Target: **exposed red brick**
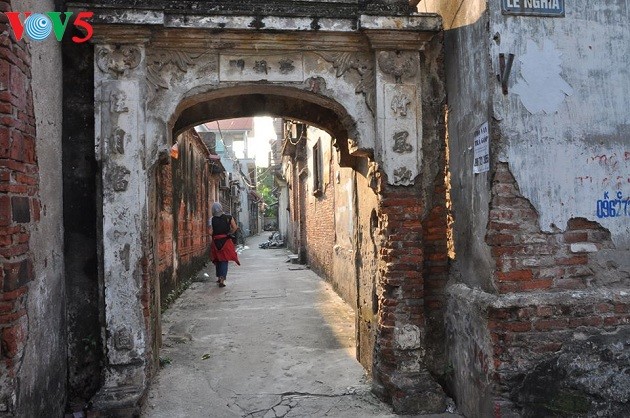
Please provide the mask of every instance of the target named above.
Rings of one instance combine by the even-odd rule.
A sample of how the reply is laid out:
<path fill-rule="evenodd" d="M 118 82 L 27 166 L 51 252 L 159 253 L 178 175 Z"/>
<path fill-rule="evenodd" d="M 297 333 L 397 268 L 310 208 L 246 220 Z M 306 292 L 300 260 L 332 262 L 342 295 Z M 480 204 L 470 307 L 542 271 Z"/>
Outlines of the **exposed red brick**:
<path fill-rule="evenodd" d="M 595 306 L 595 311 L 600 313 L 604 313 L 611 312 L 613 309 L 613 305 L 606 303 L 601 303 L 596 305 Z"/>
<path fill-rule="evenodd" d="M 581 327 L 579 326 L 598 327 L 603 324 L 603 319 L 600 317 L 581 317 L 579 318 L 569 318 L 569 327 L 572 328 Z"/>
<path fill-rule="evenodd" d="M 584 242 L 588 241 L 588 232 L 566 231 L 564 234 L 564 238 L 566 243 L 571 243 Z"/>
<path fill-rule="evenodd" d="M 8 327 L 2 330 L 2 344 L 4 348 L 5 354 L 7 357 L 12 358 L 16 356 L 22 349 L 25 343 L 27 336 L 27 332 L 26 327 L 22 323 L 18 323 L 18 324 Z"/>
<path fill-rule="evenodd" d="M 11 200 L 9 196 L 5 195 L 0 195 L 0 227 L 11 225 L 12 219 Z"/>
<path fill-rule="evenodd" d="M 598 223 L 593 221 L 590 221 L 584 218 L 573 218 L 569 220 L 567 225 L 569 230 L 592 229 L 599 229 L 600 227 Z"/>
<path fill-rule="evenodd" d="M 571 290 L 586 289 L 586 283 L 584 279 L 576 278 L 565 278 L 563 279 L 558 279 L 554 281 L 555 287 L 559 289 Z"/>
<path fill-rule="evenodd" d="M 557 264 L 560 265 L 583 265 L 588 264 L 588 255 L 575 255 L 575 256 L 564 258 L 560 258 L 556 260 Z"/>
<path fill-rule="evenodd" d="M 527 281 L 533 279 L 533 274 L 531 270 L 522 270 L 518 271 L 511 271 L 506 273 L 498 272 L 496 277 L 501 281 Z"/>
<path fill-rule="evenodd" d="M 569 322 L 567 318 L 557 318 L 555 319 L 541 319 L 534 322 L 534 329 L 538 331 L 548 331 L 552 330 L 565 329 L 569 326 Z"/>

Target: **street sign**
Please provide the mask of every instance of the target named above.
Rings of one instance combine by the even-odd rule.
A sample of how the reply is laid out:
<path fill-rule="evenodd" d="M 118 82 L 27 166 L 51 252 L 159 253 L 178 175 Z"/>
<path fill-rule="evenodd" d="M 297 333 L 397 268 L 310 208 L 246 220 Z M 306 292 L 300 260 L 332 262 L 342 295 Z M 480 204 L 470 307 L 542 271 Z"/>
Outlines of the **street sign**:
<path fill-rule="evenodd" d="M 509 15 L 539 16 L 546 17 L 565 17 L 565 7 L 564 0 L 502 0 L 502 13 Z"/>

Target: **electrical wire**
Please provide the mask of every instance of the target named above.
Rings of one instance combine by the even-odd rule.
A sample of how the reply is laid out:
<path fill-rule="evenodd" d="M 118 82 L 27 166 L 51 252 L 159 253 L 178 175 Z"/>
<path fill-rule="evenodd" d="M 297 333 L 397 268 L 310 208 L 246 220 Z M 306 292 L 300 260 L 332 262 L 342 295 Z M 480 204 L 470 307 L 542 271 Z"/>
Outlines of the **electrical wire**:
<path fill-rule="evenodd" d="M 294 146 L 298 144 L 302 139 L 304 137 L 305 129 L 301 129 L 300 131 L 300 135 L 295 142 L 293 140 L 290 134 L 289 129 L 285 129 L 284 133 L 284 137 L 285 141 L 289 141 Z M 295 122 L 291 121 L 292 124 L 296 124 Z"/>

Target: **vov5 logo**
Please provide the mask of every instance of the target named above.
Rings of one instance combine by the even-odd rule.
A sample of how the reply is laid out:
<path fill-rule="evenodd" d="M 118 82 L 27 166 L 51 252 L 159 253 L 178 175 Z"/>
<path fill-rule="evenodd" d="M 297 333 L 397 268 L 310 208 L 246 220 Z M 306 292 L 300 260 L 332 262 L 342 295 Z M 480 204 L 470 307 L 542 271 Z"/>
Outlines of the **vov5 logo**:
<path fill-rule="evenodd" d="M 22 12 L 4 12 L 8 19 L 15 36 L 18 41 L 22 39 L 25 33 L 31 39 L 35 41 L 41 41 L 48 38 L 52 31 L 57 40 L 61 41 L 74 12 L 49 12 L 43 13 Z M 80 43 L 88 41 L 93 36 L 93 26 L 84 20 L 93 17 L 93 12 L 79 12 L 72 25 L 85 31 L 85 36 L 81 37 L 77 36 L 72 37 L 73 42 Z M 19 19 L 21 13 L 25 16 L 23 22 Z"/>

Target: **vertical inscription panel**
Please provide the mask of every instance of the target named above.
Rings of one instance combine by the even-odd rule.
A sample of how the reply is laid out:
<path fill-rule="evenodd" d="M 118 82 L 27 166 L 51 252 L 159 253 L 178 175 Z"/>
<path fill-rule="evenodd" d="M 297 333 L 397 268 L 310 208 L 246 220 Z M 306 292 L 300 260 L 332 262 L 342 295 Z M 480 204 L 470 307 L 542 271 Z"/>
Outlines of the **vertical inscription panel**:
<path fill-rule="evenodd" d="M 99 145 L 102 149 L 96 151 L 104 161 L 129 159 L 129 154 L 133 152 L 133 143 L 138 137 L 138 84 L 132 81 L 109 81 L 102 84 L 100 97 L 102 101 L 100 105 L 101 113 L 101 133 Z"/>
<path fill-rule="evenodd" d="M 408 185 L 413 184 L 413 179 L 417 176 L 419 171 L 420 145 L 418 127 L 418 110 L 417 87 L 412 84 L 396 84 L 384 83 L 383 88 L 382 114 L 384 119 L 384 142 L 383 147 L 385 164 L 384 168 L 388 176 L 389 183 L 397 185 Z"/>
<path fill-rule="evenodd" d="M 145 151 L 142 139 L 143 113 L 141 103 L 141 80 L 112 80 L 102 82 L 100 91 L 101 129 L 101 150 L 103 173 L 103 258 L 106 307 L 105 313 L 108 332 L 107 346 L 109 363 L 113 365 L 124 365 L 140 361 L 144 347 L 144 323 L 138 299 L 141 289 L 139 265 L 143 255 L 142 230 L 142 221 L 145 217 L 147 173 L 143 165 Z"/>

